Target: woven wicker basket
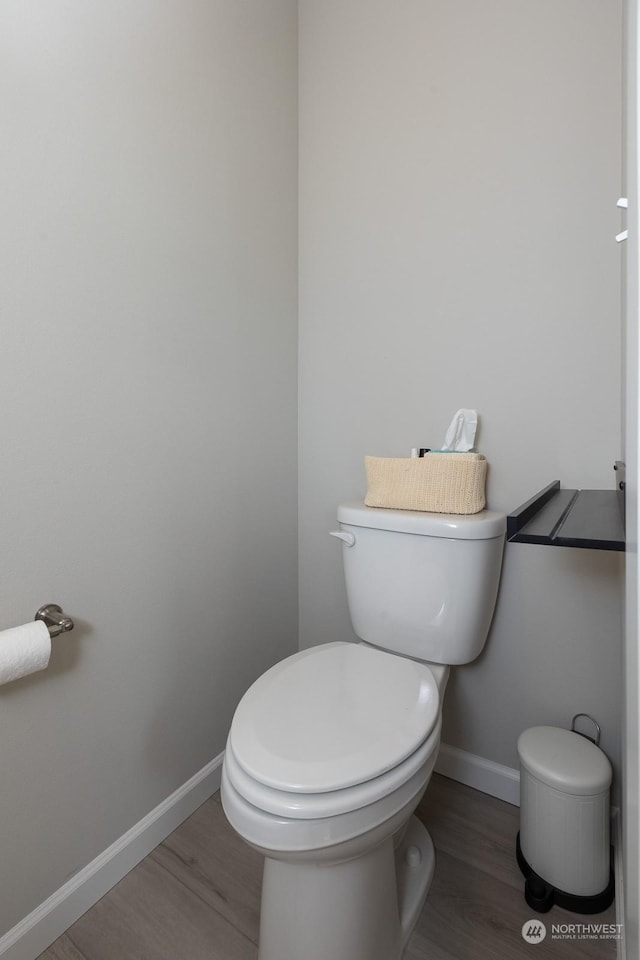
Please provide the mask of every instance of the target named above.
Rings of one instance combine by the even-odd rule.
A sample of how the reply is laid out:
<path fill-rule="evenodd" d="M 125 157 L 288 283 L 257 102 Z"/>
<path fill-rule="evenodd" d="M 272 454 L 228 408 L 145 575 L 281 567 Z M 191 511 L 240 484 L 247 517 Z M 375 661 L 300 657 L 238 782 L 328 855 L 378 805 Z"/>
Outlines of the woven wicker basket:
<path fill-rule="evenodd" d="M 484 509 L 486 502 L 485 492 L 487 468 L 486 457 L 475 453 L 429 453 L 421 458 L 397 458 L 365 457 L 365 467 L 367 478 L 367 494 L 364 502 L 366 506 L 454 514 L 474 514 Z"/>

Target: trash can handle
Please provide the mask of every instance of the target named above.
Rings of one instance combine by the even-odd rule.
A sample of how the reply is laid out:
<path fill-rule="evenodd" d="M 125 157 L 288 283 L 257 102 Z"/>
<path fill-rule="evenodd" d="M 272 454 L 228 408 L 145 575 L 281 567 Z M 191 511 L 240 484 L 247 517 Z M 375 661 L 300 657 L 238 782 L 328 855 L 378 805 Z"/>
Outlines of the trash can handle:
<path fill-rule="evenodd" d="M 592 742 L 597 746 L 599 745 L 601 730 L 599 725 L 593 717 L 585 713 L 579 713 L 573 716 L 571 727 L 571 731 L 576 733 L 584 737 Z M 576 720 L 581 717 L 583 717 L 589 720 L 594 725 L 596 733 L 595 738 L 575 729 Z"/>

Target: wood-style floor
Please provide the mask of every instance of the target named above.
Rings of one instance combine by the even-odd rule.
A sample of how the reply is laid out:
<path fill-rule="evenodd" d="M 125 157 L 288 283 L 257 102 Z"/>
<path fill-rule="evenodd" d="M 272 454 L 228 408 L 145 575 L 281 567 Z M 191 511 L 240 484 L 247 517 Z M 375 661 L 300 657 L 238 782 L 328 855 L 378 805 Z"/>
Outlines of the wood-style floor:
<path fill-rule="evenodd" d="M 262 863 L 261 857 L 239 840 L 227 824 L 217 793 L 212 797 L 53 944 L 38 960 L 256 960 Z M 593 917 L 582 917 L 554 907 L 548 914 L 536 917 L 546 924 L 548 932 L 544 942 L 533 945 L 522 939 L 523 923 L 535 916 L 522 898 L 523 881 L 515 861 L 514 845 L 518 826 L 518 808 L 435 774 L 417 813 L 432 834 L 437 854 L 436 872 L 426 905 L 407 948 L 405 960 L 578 960 L 612 960 L 617 954 L 613 939 L 552 939 L 551 924 L 615 922 L 615 908 Z"/>

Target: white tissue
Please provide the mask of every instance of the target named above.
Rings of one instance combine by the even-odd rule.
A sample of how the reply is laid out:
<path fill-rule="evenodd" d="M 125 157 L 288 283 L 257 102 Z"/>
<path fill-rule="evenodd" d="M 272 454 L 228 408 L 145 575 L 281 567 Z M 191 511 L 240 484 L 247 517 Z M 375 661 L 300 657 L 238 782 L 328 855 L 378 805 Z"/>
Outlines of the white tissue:
<path fill-rule="evenodd" d="M 38 671 L 43 670 L 48 666 L 51 650 L 51 640 L 48 629 L 43 621 L 35 620 L 26 624 L 0 632 L 0 684 L 5 684 Z"/>
<path fill-rule="evenodd" d="M 454 416 L 449 426 L 441 449 L 447 451 L 467 452 L 471 450 L 474 445 L 477 426 L 477 411 L 469 409 L 460 409 Z"/>

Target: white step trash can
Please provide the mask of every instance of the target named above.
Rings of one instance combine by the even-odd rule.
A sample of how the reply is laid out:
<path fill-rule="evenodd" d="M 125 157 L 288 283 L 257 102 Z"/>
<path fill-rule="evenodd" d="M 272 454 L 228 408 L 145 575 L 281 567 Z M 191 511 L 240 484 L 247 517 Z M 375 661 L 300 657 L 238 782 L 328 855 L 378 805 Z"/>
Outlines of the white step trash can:
<path fill-rule="evenodd" d="M 539 726 L 525 730 L 518 739 L 520 766 L 520 831 L 517 842 L 517 860 L 525 879 L 525 900 L 537 912 L 547 912 L 554 904 L 578 913 L 591 914 L 601 912 L 609 906 L 614 896 L 614 882 L 611 864 L 609 795 L 612 776 L 611 763 L 599 747 L 600 727 L 587 714 L 578 714 L 573 718 L 571 730 L 549 726 Z M 595 725 L 596 735 L 593 739 L 575 730 L 576 719 L 585 717 Z"/>

